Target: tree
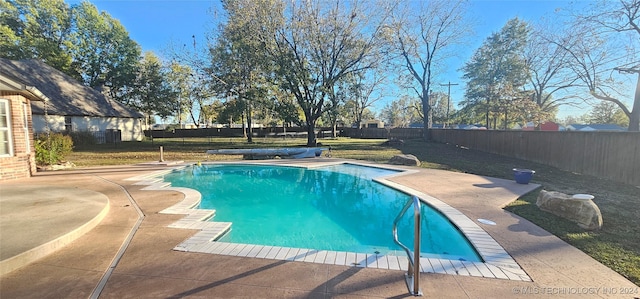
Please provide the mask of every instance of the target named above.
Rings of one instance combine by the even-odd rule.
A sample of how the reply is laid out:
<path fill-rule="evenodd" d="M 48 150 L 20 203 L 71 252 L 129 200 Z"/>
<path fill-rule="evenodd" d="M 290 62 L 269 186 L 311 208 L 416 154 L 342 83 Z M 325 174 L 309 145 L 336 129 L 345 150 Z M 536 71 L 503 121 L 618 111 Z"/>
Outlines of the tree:
<path fill-rule="evenodd" d="M 423 111 L 425 128 L 429 128 L 432 124 L 430 98 L 431 84 L 439 64 L 452 55 L 451 47 L 461 43 L 463 38 L 469 32 L 466 20 L 466 1 L 459 0 L 452 2 L 444 0 L 426 1 L 410 2 L 402 9 L 396 11 L 394 24 L 387 28 L 391 30 L 390 35 L 394 41 L 395 47 L 399 54 L 402 64 L 408 73 L 410 85 L 420 99 Z M 423 139 L 428 139 L 428 130 L 424 130 Z"/>
<path fill-rule="evenodd" d="M 146 52 L 140 64 L 140 69 L 136 78 L 133 83 L 133 92 L 129 93 L 129 104 L 145 114 L 150 124 L 153 115 L 157 115 L 164 118 L 173 114 L 174 110 L 173 100 L 176 95 L 166 81 L 166 73 L 162 70 L 162 65 L 157 56 L 151 52 Z"/>
<path fill-rule="evenodd" d="M 207 124 L 211 124 L 215 122 L 220 123 L 226 122 L 226 119 L 221 119 L 220 114 L 223 109 L 224 109 L 224 105 L 222 101 L 216 99 L 210 104 L 205 105 L 201 109 L 200 117 L 202 121 Z"/>
<path fill-rule="evenodd" d="M 285 90 L 276 90 L 272 98 L 272 110 L 283 123 L 283 127 L 291 126 L 289 125 L 294 124 L 298 126 L 303 126 L 304 122 L 303 120 L 304 116 L 300 108 L 297 104 L 296 100 L 290 93 Z"/>
<path fill-rule="evenodd" d="M 218 121 L 222 123 L 224 120 L 224 123 L 228 123 L 230 127 L 239 120 L 243 122 L 243 112 L 245 111 L 244 102 L 242 102 L 237 99 L 230 99 L 223 103 L 222 109 L 218 112 Z"/>
<path fill-rule="evenodd" d="M 77 73 L 72 67 L 72 57 L 69 52 L 74 46 L 70 41 L 70 35 L 72 31 L 72 19 L 70 6 L 62 0 L 41 1 L 37 0 L 10 0 L 0 2 L 0 56 L 11 59 L 29 59 L 36 58 L 41 59 L 49 65 L 72 76 L 77 78 Z"/>
<path fill-rule="evenodd" d="M 188 93 L 190 92 L 189 80 L 192 75 L 192 71 L 190 67 L 180 64 L 173 60 L 169 65 L 166 79 L 176 98 L 174 103 L 172 104 L 174 117 L 175 118 L 174 123 L 177 119 L 177 124 L 181 127 L 184 120 L 184 115 L 188 113 L 193 107 L 189 105 L 187 100 L 189 97 Z"/>
<path fill-rule="evenodd" d="M 592 3 L 588 13 L 575 14 L 574 21 L 571 25 L 572 31 L 567 41 L 562 40 L 554 42 L 565 50 L 571 58 L 571 65 L 578 79 L 589 92 L 590 96 L 598 100 L 611 102 L 617 105 L 629 119 L 628 131 L 640 131 L 640 55 L 637 51 L 640 46 L 640 0 L 621 0 L 616 2 L 600 1 Z M 621 92 L 625 75 L 637 75 L 637 80 L 634 97 L 629 93 Z M 632 108 L 627 107 L 623 99 L 628 96 L 633 97 Z M 613 73 L 618 73 L 616 77 Z"/>
<path fill-rule="evenodd" d="M 351 102 L 350 109 L 346 109 L 352 117 L 353 123 L 358 127 L 360 127 L 363 120 L 373 118 L 369 109 L 377 102 L 383 99 L 384 95 L 381 88 L 388 78 L 377 68 L 365 73 L 359 74 L 354 77 L 355 81 L 351 83 L 348 89 L 348 102 Z"/>
<path fill-rule="evenodd" d="M 500 108 L 506 105 L 497 101 L 501 98 L 505 100 L 504 94 L 508 94 L 507 98 L 518 98 L 517 93 L 523 90 L 524 85 L 529 77 L 527 66 L 523 56 L 529 30 L 528 25 L 517 18 L 508 21 L 500 32 L 492 34 L 474 54 L 471 60 L 463 66 L 464 77 L 467 81 L 467 86 L 465 94 L 465 99 L 461 104 L 473 106 L 477 109 L 484 110 L 487 129 L 496 127 Z"/>
<path fill-rule="evenodd" d="M 89 86 L 98 89 L 106 89 L 111 97 L 125 104 L 131 105 L 129 95 L 133 90 L 131 84 L 136 78 L 141 51 L 139 46 L 135 41 L 131 40 L 127 31 L 120 23 L 105 12 L 99 12 L 95 6 L 88 2 L 84 2 L 73 8 L 76 29 L 73 35 L 73 42 L 75 46 L 71 52 L 76 66 L 84 83 Z"/>
<path fill-rule="evenodd" d="M 324 109 L 327 122 L 330 126 L 332 131 L 332 137 L 337 137 L 337 124 L 338 120 L 346 114 L 345 105 L 348 95 L 348 91 L 347 91 L 349 83 L 344 80 L 340 80 L 342 81 L 337 82 L 333 88 L 328 92 L 328 100 Z"/>
<path fill-rule="evenodd" d="M 131 84 L 135 80 L 140 56 L 140 47 L 130 39 L 123 26 L 105 12 L 99 13 L 94 5 L 86 1 L 71 7 L 62 0 L 10 0 L 0 2 L 0 56 L 11 59 L 40 59 L 49 65 L 75 78 L 89 86 L 101 90 L 106 89 L 111 97 L 127 104 L 127 95 L 131 90 Z"/>
<path fill-rule="evenodd" d="M 448 99 L 448 95 L 444 93 L 440 92 L 435 92 L 430 94 L 431 108 L 431 117 L 434 123 L 438 123 L 443 124 L 448 121 L 447 116 L 456 112 L 452 102 Z"/>
<path fill-rule="evenodd" d="M 348 76 L 373 67 L 379 62 L 376 58 L 381 40 L 379 37 L 385 10 L 369 3 L 358 1 L 330 1 L 278 2 L 266 9 L 279 15 L 266 19 L 264 9 L 257 11 L 261 16 L 249 14 L 244 17 L 260 20 L 262 29 L 257 36 L 263 41 L 270 59 L 275 62 L 276 67 L 275 71 L 277 82 L 294 96 L 304 115 L 308 135 L 307 146 L 316 145 L 315 132 L 316 123 L 323 114 L 326 102 L 334 87 L 339 81 Z"/>
<path fill-rule="evenodd" d="M 592 108 L 592 109 L 585 117 L 586 121 L 591 124 L 614 124 L 619 125 L 623 127 L 627 127 L 629 119 L 624 113 L 615 103 L 608 101 L 602 101 Z"/>
<path fill-rule="evenodd" d="M 259 105 L 267 98 L 272 84 L 267 79 L 271 68 L 270 61 L 266 59 L 263 42 L 255 37 L 262 27 L 259 20 L 251 17 L 247 13 L 255 14 L 266 2 L 262 3 L 246 0 L 230 0 L 222 2 L 227 15 L 227 22 L 221 25 L 215 46 L 210 49 L 211 63 L 212 85 L 220 95 L 236 98 L 244 109 L 244 115 L 248 126 L 247 142 L 252 143 L 253 127 L 252 122 L 255 109 L 260 109 Z"/>
<path fill-rule="evenodd" d="M 574 76 L 571 67 L 571 61 L 568 53 L 559 45 L 550 41 L 566 41 L 564 30 L 560 29 L 556 26 L 538 24 L 537 26 L 532 27 L 525 50 L 524 55 L 529 75 L 527 87 L 531 88 L 533 92 L 532 96 L 537 105 L 544 111 L 552 113 L 561 105 L 573 105 L 578 104 L 573 100 L 577 97 L 571 92 L 565 92 L 577 86 L 578 78 Z"/>
<path fill-rule="evenodd" d="M 573 124 L 579 124 L 584 123 L 589 121 L 585 121 L 585 115 L 577 117 L 576 116 L 568 115 L 570 116 L 566 116 L 565 118 L 561 123 L 566 126 Z"/>
<path fill-rule="evenodd" d="M 420 113 L 422 112 L 420 100 L 411 98 L 406 95 L 387 104 L 381 111 L 381 118 L 391 127 L 407 127 L 413 123 L 422 122 L 423 118 Z"/>

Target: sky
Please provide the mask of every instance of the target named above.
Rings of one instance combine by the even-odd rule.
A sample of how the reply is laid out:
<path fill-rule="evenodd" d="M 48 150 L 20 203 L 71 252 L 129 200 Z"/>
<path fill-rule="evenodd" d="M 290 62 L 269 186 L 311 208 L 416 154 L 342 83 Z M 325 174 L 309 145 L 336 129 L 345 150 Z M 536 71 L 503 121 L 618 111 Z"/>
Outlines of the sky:
<path fill-rule="evenodd" d="M 180 46 L 185 44 L 191 46 L 194 36 L 197 43 L 205 43 L 207 33 L 215 30 L 217 21 L 221 19 L 222 8 L 220 0 L 90 0 L 100 11 L 105 11 L 114 18 L 119 20 L 129 33 L 131 38 L 141 45 L 143 51 L 153 51 L 161 58 L 171 45 Z M 450 82 L 460 84 L 451 87 L 451 97 L 455 105 L 462 100 L 464 93 L 464 82 L 461 78 L 462 74 L 459 70 L 488 36 L 502 28 L 508 20 L 514 17 L 518 17 L 526 21 L 535 22 L 544 17 L 553 17 L 554 12 L 560 9 L 578 5 L 589 4 L 588 0 L 569 1 L 565 0 L 471 0 L 469 8 L 471 16 L 476 19 L 475 36 L 467 47 L 459 53 L 459 59 L 453 62 L 444 75 L 437 77 L 433 91 L 447 92 L 447 87 L 438 84 Z M 589 107 L 562 107 L 558 116 L 561 120 L 568 115 L 580 116 L 589 110 Z M 374 110 L 379 111 L 387 102 L 381 101 L 375 105 Z M 71 4 L 77 4 L 78 0 L 66 0 Z"/>

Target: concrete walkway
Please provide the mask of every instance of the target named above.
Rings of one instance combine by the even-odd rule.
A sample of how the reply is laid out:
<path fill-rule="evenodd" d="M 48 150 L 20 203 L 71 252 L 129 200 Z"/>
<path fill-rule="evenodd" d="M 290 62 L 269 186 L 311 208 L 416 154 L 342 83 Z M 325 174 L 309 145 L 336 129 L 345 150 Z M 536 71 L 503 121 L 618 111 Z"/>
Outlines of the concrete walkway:
<path fill-rule="evenodd" d="M 48 255 L 0 277 L 0 298 L 81 298 L 90 296 L 107 270 L 111 269 L 112 274 L 100 294 L 100 298 L 314 298 L 408 298 L 403 272 L 399 271 L 239 257 L 174 251 L 174 247 L 193 235 L 197 230 L 168 228 L 184 216 L 158 213 L 182 201 L 184 194 L 176 191 L 148 191 L 128 178 L 164 169 L 160 166 L 120 166 L 57 172 L 46 172 L 29 179 L 0 183 L 1 202 L 11 194 L 17 194 L 32 204 L 46 185 L 52 198 L 62 194 L 68 197 L 66 210 L 72 215 L 82 214 L 85 221 L 90 222 L 108 208 L 101 222 L 72 242 Z M 506 249 L 534 282 L 513 281 L 501 279 L 425 273 L 421 277 L 423 293 L 427 296 L 441 298 L 540 298 L 586 298 L 611 297 L 630 298 L 639 297 L 638 287 L 593 259 L 524 219 L 504 211 L 501 207 L 519 196 L 521 186 L 510 181 L 445 171 L 411 168 L 417 172 L 390 179 L 395 182 L 435 197 L 456 208 L 474 221 L 482 217 L 496 222 L 495 226 L 478 224 Z M 15 235 L 14 229 L 32 232 L 39 230 L 34 222 L 28 221 L 19 226 L 7 226 L 4 219 L 23 213 L 24 204 L 1 205 L 0 238 L 4 259 L 5 236 Z M 117 266 L 112 262 L 139 219 L 134 205 L 139 206 L 145 215 Z M 78 222 L 60 221 L 55 227 L 72 232 L 78 229 Z M 59 233 L 32 234 L 45 243 Z M 48 213 L 52 218 L 68 218 L 64 213 Z M 312 159 L 305 163 L 317 163 L 328 159 Z M 624 290 L 637 293 L 621 295 Z M 32 205 L 28 209 L 39 209 L 38 205 Z M 84 212 L 76 213 L 73 205 Z"/>
<path fill-rule="evenodd" d="M 15 186 L 1 186 L 0 210 L 2 214 L 0 221 L 1 232 L 0 237 L 0 276 L 47 255 L 77 239 L 95 227 L 105 217 L 109 210 L 108 197 L 101 193 L 80 188 L 54 187 L 46 185 Z"/>

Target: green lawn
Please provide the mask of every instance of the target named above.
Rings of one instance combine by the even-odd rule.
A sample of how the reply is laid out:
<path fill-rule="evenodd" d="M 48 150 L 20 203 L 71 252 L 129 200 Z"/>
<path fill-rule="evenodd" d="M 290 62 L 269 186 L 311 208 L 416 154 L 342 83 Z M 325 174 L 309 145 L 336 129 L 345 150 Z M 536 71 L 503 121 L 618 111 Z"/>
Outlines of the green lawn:
<path fill-rule="evenodd" d="M 416 155 L 422 162 L 421 167 L 463 172 L 508 179 L 512 179 L 512 168 L 530 168 L 536 171 L 532 182 L 542 184 L 544 190 L 557 191 L 569 194 L 584 193 L 592 194 L 602 213 L 604 221 L 603 229 L 596 232 L 586 232 L 573 223 L 539 210 L 535 204 L 539 191 L 531 193 L 510 204 L 506 209 L 524 217 L 583 251 L 640 286 L 640 195 L 640 188 L 598 178 L 560 170 L 549 166 L 457 147 L 452 145 L 409 140 L 399 147 L 383 146 L 385 140 L 375 139 L 356 139 L 342 138 L 320 140 L 324 147 L 331 146 L 333 157 L 365 160 L 379 162 L 386 162 L 395 154 L 403 153 Z M 241 156 L 205 155 L 206 149 L 275 147 L 288 146 L 303 146 L 307 139 L 274 139 L 256 138 L 252 144 L 247 144 L 243 138 L 176 138 L 137 142 L 124 142 L 119 144 L 98 145 L 83 149 L 77 149 L 66 158 L 80 167 L 127 164 L 159 160 L 159 146 L 163 146 L 165 160 L 203 161 L 235 159 L 241 159 Z"/>

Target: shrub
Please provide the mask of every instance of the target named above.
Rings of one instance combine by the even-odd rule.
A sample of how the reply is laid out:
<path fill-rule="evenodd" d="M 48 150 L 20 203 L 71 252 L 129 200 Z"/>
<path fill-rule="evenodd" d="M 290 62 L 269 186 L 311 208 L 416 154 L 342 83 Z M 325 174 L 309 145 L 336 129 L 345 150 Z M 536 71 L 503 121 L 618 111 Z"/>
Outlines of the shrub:
<path fill-rule="evenodd" d="M 92 132 L 88 131 L 73 131 L 75 132 L 70 132 L 69 135 L 72 139 L 74 148 L 75 147 L 84 147 L 93 145 L 97 144 L 97 141 Z"/>
<path fill-rule="evenodd" d="M 72 138 L 70 136 L 66 136 L 56 132 L 55 134 L 41 135 L 35 140 L 36 162 L 39 165 L 50 165 L 57 164 L 63 161 L 65 155 L 72 152 L 73 144 Z"/>

